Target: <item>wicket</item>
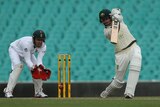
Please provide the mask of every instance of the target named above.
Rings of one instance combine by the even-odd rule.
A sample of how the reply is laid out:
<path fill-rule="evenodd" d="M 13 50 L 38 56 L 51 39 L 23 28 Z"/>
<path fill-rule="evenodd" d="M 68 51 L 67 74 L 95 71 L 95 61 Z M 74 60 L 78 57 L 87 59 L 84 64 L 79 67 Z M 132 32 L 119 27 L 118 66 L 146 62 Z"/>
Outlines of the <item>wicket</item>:
<path fill-rule="evenodd" d="M 66 98 L 68 96 L 69 99 L 71 96 L 71 76 L 70 78 L 71 74 L 71 70 L 70 72 L 71 68 L 70 65 L 71 67 L 71 55 L 67 54 L 58 54 L 58 98 L 61 98 L 63 95 L 63 98 Z M 67 85 L 68 83 L 68 88 L 66 88 L 66 72 L 67 74 L 66 67 L 67 69 L 66 64 L 68 65 L 68 78 Z M 67 95 L 66 90 L 68 90 L 68 94 Z M 68 59 L 68 61 L 65 60 Z"/>

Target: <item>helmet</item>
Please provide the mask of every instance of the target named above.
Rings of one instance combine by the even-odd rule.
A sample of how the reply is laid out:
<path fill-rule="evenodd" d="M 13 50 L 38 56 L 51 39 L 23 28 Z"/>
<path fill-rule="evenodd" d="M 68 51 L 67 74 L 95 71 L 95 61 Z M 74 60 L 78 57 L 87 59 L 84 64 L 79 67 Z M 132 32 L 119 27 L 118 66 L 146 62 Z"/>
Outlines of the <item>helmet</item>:
<path fill-rule="evenodd" d="M 42 39 L 44 43 L 46 38 L 45 35 L 45 33 L 41 30 L 36 30 L 33 34 L 32 36 L 33 40 L 38 39 Z"/>
<path fill-rule="evenodd" d="M 100 11 L 99 14 L 99 20 L 101 24 L 102 22 L 102 20 L 106 19 L 111 18 L 110 15 L 111 11 L 107 9 L 104 9 Z"/>

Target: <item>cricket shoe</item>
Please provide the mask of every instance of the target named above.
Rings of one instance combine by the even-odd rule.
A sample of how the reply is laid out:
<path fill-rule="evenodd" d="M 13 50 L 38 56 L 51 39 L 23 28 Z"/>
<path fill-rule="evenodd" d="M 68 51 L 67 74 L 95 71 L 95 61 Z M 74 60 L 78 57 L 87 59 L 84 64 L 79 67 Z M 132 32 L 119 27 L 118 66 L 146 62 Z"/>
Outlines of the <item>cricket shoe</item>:
<path fill-rule="evenodd" d="M 108 93 L 105 89 L 100 95 L 101 98 L 107 98 L 108 97 Z"/>
<path fill-rule="evenodd" d="M 124 95 L 126 99 L 132 99 L 133 97 L 134 96 L 128 93 L 127 93 Z"/>
<path fill-rule="evenodd" d="M 47 98 L 49 96 L 43 93 L 44 92 L 40 92 L 34 95 L 36 96 L 34 97 L 39 98 Z"/>
<path fill-rule="evenodd" d="M 13 96 L 11 91 L 6 92 L 6 88 L 4 88 L 3 92 L 5 93 L 5 97 L 8 98 L 13 98 Z"/>

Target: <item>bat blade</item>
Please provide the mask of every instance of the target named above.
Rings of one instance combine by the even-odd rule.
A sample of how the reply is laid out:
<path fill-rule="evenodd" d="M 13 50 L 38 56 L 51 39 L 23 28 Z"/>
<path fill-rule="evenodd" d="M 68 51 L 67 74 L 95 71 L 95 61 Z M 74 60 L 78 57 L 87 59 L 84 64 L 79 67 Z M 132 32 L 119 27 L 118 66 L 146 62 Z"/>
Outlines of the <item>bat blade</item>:
<path fill-rule="evenodd" d="M 112 26 L 111 39 L 111 43 L 116 44 L 117 44 L 118 38 L 118 34 L 119 26 L 119 22 L 117 20 L 113 20 L 115 21 L 112 21 Z"/>

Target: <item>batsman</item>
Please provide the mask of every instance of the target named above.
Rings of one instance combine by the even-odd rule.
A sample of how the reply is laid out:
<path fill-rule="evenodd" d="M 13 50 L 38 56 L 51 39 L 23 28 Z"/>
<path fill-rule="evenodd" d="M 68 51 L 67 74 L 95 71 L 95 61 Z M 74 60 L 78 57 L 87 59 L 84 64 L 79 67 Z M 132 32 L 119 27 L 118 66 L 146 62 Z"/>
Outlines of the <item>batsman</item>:
<path fill-rule="evenodd" d="M 42 62 L 43 57 L 46 51 L 45 38 L 45 33 L 41 30 L 36 30 L 33 34 L 32 36 L 26 36 L 19 39 L 18 39 L 10 44 L 9 50 L 9 54 L 11 61 L 12 70 L 10 74 L 7 86 L 4 90 L 5 96 L 7 98 L 11 98 L 13 97 L 13 93 L 12 95 L 15 86 L 17 82 L 17 80 L 19 76 L 22 71 L 23 67 L 23 63 L 25 63 L 28 67 L 31 73 L 33 80 L 35 93 L 35 97 L 42 98 L 48 97 L 47 95 L 43 93 L 42 83 L 43 79 L 44 81 L 50 78 L 51 72 L 50 70 L 45 68 Z M 37 57 L 36 59 L 35 53 L 37 53 Z"/>
<path fill-rule="evenodd" d="M 109 9 L 104 9 L 99 12 L 99 20 L 104 26 L 104 34 L 106 38 L 110 41 L 111 41 L 112 36 L 114 36 L 115 36 L 116 32 L 114 32 L 114 35 L 112 34 L 113 30 L 113 25 L 112 25 L 114 21 L 118 21 L 119 24 L 117 24 L 118 26 L 114 28 L 118 28 L 117 33 L 118 37 L 113 39 L 117 39 L 113 44 L 115 48 L 115 75 L 112 81 L 100 95 L 100 97 L 105 98 L 109 96 L 115 89 L 119 89 L 123 87 L 124 83 L 124 77 L 129 66 L 129 70 L 127 82 L 124 94 L 124 97 L 130 99 L 134 97 L 135 93 L 136 86 L 138 81 L 141 68 L 141 60 L 142 62 L 141 50 L 139 46 L 137 45 L 137 41 L 130 32 L 126 24 L 124 23 L 122 13 L 121 15 L 121 10 L 117 8 L 113 8 L 111 12 Z"/>

